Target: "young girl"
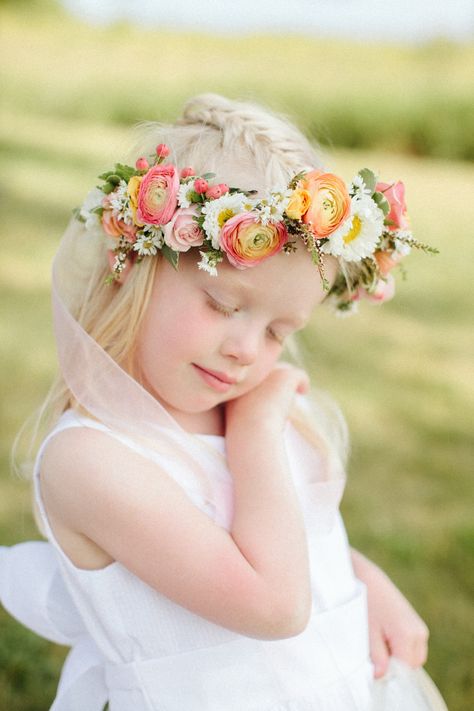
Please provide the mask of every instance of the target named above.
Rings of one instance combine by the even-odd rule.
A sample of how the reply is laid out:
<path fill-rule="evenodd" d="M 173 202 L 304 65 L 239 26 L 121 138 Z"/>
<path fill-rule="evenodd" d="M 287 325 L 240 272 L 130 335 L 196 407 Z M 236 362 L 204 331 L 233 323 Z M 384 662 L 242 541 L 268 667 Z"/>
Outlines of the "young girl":
<path fill-rule="evenodd" d="M 39 450 L 34 475 L 36 506 L 40 524 L 50 543 L 25 544 L 0 552 L 0 591 L 4 607 L 41 634 L 71 647 L 52 710 L 100 711 L 107 702 L 111 711 L 345 711 L 446 708 L 420 668 L 427 655 L 427 627 L 380 569 L 349 547 L 338 507 L 344 486 L 344 430 L 336 410 L 321 392 L 311 401 L 306 372 L 280 359 L 293 334 L 307 324 L 315 307 L 327 300 L 341 314 L 355 309 L 361 297 L 382 301 L 394 293 L 390 268 L 417 243 L 408 231 L 402 184 L 377 183 L 370 170 L 363 170 L 349 185 L 333 174 L 323 172 L 314 149 L 293 126 L 257 107 L 208 94 L 189 101 L 180 120 L 171 126 L 147 125 L 134 168 L 121 164 L 101 176 L 102 186 L 92 191 L 68 228 L 55 261 L 53 279 L 54 318 L 61 374 L 48 403 L 55 423 Z"/>

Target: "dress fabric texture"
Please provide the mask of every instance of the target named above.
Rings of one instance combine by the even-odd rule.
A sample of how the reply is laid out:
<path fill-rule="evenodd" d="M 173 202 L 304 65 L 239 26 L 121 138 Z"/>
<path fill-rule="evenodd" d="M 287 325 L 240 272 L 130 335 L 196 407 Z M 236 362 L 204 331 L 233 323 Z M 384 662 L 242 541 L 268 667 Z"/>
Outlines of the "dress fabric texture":
<path fill-rule="evenodd" d="M 408 673 L 404 689 L 396 682 L 380 687 L 374 697 L 373 669 L 369 656 L 367 612 L 365 586 L 354 577 L 346 533 L 338 510 L 345 479 L 321 480 L 322 463 L 316 450 L 290 425 L 284 437 L 291 469 L 304 516 L 309 548 L 313 605 L 310 621 L 304 632 L 288 640 L 264 641 L 247 637 L 214 624 L 177 605 L 140 580 L 117 561 L 100 570 L 78 569 L 60 548 L 48 521 L 41 498 L 40 469 L 42 454 L 47 443 L 57 432 L 72 427 L 89 427 L 101 430 L 161 466 L 183 489 L 192 502 L 219 525 L 229 530 L 232 518 L 232 477 L 225 463 L 225 438 L 201 434 L 204 445 L 212 450 L 214 466 L 209 472 L 210 488 L 195 480 L 185 465 L 175 466 L 165 456 L 69 409 L 43 443 L 35 466 L 35 497 L 50 545 L 40 542 L 18 545 L 12 555 L 0 547 L 0 597 L 5 607 L 32 630 L 56 642 L 71 645 L 51 711 L 102 711 L 108 701 L 110 711 L 373 711 L 397 711 L 402 693 L 403 711 L 427 711 L 432 708 L 420 692 L 418 702 L 410 690 L 414 683 Z M 36 564 L 38 570 L 35 602 L 21 602 L 15 577 L 31 575 Z M 388 689 L 395 701 L 388 702 Z"/>

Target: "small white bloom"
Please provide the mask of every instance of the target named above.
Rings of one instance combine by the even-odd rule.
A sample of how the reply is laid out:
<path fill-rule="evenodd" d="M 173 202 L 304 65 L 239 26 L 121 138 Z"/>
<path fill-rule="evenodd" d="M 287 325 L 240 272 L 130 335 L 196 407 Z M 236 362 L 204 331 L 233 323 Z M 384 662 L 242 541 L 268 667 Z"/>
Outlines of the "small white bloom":
<path fill-rule="evenodd" d="M 209 258 L 208 253 L 200 251 L 201 259 L 197 264 L 198 268 L 208 273 L 212 276 L 217 276 L 218 273 L 215 264 L 211 264 Z"/>
<path fill-rule="evenodd" d="M 362 194 L 371 195 L 371 191 L 367 187 L 362 177 L 358 173 L 353 179 L 351 183 L 353 190 L 352 192 Z"/>
<path fill-rule="evenodd" d="M 145 232 L 139 233 L 135 242 L 132 248 L 141 256 L 145 256 L 156 255 L 158 250 L 163 246 L 163 234 L 160 229 L 150 228 Z"/>
<path fill-rule="evenodd" d="M 99 188 L 95 188 L 88 192 L 81 208 L 81 212 L 88 213 L 93 209 L 100 206 L 104 197 L 104 193 Z"/>
<path fill-rule="evenodd" d="M 328 299 L 329 305 L 334 315 L 339 318 L 345 318 L 349 317 L 358 313 L 359 307 L 359 302 L 354 300 L 355 301 L 342 301 L 340 296 L 337 297 L 335 296 Z"/>
<path fill-rule="evenodd" d="M 123 209 L 124 203 L 129 203 L 128 188 L 128 184 L 123 180 L 121 180 L 118 186 L 113 192 L 109 194 L 109 202 L 112 209 L 119 212 Z"/>
<path fill-rule="evenodd" d="M 203 227 L 207 235 L 212 241 L 212 245 L 214 249 L 219 249 L 219 234 L 222 227 L 226 221 L 234 216 L 247 210 L 251 210 L 253 206 L 247 197 L 241 193 L 225 194 L 221 197 L 205 203 L 201 211 L 205 216 Z"/>
<path fill-rule="evenodd" d="M 366 194 L 359 193 L 351 199 L 351 215 L 338 229 L 329 236 L 328 241 L 320 249 L 324 253 L 342 257 L 345 261 L 358 261 L 373 254 L 378 244 L 383 231 L 384 214 L 372 199 Z"/>
<path fill-rule="evenodd" d="M 265 198 L 260 201 L 258 209 L 261 223 L 265 225 L 271 220 L 277 222 L 282 220 L 286 209 L 289 203 L 293 191 L 289 190 L 277 191 L 272 191 L 269 198 Z"/>
<path fill-rule="evenodd" d="M 189 194 L 193 192 L 193 187 L 195 178 L 193 175 L 193 178 L 181 184 L 178 190 L 177 199 L 178 203 L 181 208 L 189 208 L 192 204 L 189 198 Z"/>

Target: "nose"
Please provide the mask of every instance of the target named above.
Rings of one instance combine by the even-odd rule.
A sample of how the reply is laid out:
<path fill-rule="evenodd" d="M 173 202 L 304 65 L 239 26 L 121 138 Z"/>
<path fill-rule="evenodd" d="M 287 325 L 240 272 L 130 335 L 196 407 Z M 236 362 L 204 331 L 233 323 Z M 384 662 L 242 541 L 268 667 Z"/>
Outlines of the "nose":
<path fill-rule="evenodd" d="M 221 352 L 224 357 L 234 360 L 240 364 L 248 366 L 255 362 L 258 355 L 261 336 L 257 329 L 242 324 L 239 328 L 234 329 L 232 333 L 227 335 L 221 346 Z"/>

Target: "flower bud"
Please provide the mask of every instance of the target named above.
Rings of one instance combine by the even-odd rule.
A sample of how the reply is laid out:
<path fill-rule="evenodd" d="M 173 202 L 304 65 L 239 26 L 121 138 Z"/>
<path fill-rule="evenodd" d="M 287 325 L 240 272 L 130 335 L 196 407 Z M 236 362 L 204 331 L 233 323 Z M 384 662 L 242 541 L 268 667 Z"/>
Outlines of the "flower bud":
<path fill-rule="evenodd" d="M 220 198 L 223 194 L 221 185 L 213 185 L 208 188 L 205 194 L 207 199 L 215 199 Z"/>
<path fill-rule="evenodd" d="M 169 147 L 165 144 L 162 143 L 157 145 L 156 150 L 157 157 L 162 159 L 167 157 L 169 155 L 170 151 Z"/>
<path fill-rule="evenodd" d="M 201 178 L 199 178 L 194 181 L 194 189 L 196 193 L 201 194 L 205 193 L 208 189 L 208 183 L 205 179 Z"/>
<path fill-rule="evenodd" d="M 180 175 L 181 179 L 185 179 L 194 175 L 195 175 L 195 170 L 191 167 L 186 167 L 181 170 Z"/>
<path fill-rule="evenodd" d="M 140 171 L 149 169 L 149 164 L 146 158 L 142 157 L 141 157 L 139 158 L 138 158 L 135 164 L 136 169 Z"/>

